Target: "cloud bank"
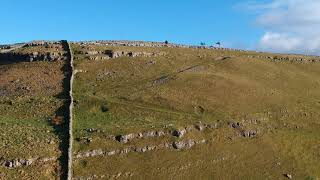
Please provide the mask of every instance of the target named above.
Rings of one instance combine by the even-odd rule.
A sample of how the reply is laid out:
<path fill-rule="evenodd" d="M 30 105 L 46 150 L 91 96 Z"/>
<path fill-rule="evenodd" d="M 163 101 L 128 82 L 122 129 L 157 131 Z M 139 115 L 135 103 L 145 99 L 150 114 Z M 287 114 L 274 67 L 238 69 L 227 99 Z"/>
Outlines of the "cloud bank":
<path fill-rule="evenodd" d="M 258 1 L 252 1 L 244 5 L 246 9 L 257 14 L 256 24 L 264 29 L 265 33 L 261 38 L 257 46 L 259 50 L 291 53 L 320 54 L 320 0 L 273 0 L 262 3 Z"/>

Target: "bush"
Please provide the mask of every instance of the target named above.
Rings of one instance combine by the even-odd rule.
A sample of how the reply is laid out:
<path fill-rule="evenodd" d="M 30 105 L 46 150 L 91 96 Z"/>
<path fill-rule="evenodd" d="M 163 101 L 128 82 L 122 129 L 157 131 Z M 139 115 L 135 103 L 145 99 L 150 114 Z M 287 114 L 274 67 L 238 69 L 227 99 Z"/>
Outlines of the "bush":
<path fill-rule="evenodd" d="M 108 106 L 106 105 L 102 105 L 101 107 L 101 111 L 104 112 L 108 112 L 109 110 Z"/>

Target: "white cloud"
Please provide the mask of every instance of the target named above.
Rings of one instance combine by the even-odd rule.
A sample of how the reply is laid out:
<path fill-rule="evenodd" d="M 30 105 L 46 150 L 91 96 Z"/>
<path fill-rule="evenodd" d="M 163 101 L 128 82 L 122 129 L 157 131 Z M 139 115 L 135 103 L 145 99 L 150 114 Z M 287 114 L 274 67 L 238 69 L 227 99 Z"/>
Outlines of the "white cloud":
<path fill-rule="evenodd" d="M 264 29 L 267 32 L 261 38 L 258 46 L 259 50 L 263 50 L 281 52 L 301 53 L 316 54 L 320 54 L 320 0 L 272 0 L 263 4 L 256 1 L 246 3 L 245 7 L 252 12 L 258 13 L 257 14 L 256 24 Z"/>
<path fill-rule="evenodd" d="M 295 37 L 291 37 L 287 34 L 283 34 L 270 32 L 268 32 L 264 34 L 259 43 L 260 49 L 270 50 L 275 51 L 279 51 L 283 52 L 287 51 L 291 51 L 295 49 L 299 48 L 300 45 L 302 41 L 300 38 Z"/>

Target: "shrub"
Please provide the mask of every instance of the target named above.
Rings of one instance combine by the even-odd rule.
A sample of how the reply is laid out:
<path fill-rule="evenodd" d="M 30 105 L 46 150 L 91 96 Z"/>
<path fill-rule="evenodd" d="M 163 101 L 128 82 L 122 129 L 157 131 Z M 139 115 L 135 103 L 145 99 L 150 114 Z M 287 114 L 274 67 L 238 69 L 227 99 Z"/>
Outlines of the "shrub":
<path fill-rule="evenodd" d="M 108 106 L 106 105 L 102 105 L 101 107 L 101 111 L 104 112 L 108 112 L 109 110 Z"/>

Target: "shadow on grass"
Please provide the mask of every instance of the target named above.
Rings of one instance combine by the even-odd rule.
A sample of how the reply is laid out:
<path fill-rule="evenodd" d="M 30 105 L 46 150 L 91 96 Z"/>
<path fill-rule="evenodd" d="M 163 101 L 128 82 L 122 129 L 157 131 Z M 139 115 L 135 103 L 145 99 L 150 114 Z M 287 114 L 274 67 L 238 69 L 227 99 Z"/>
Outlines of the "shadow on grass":
<path fill-rule="evenodd" d="M 29 56 L 25 54 L 21 54 L 12 52 L 9 52 L 5 53 L 0 53 L 0 65 L 8 65 L 17 63 L 22 62 L 30 62 L 30 60 Z"/>

